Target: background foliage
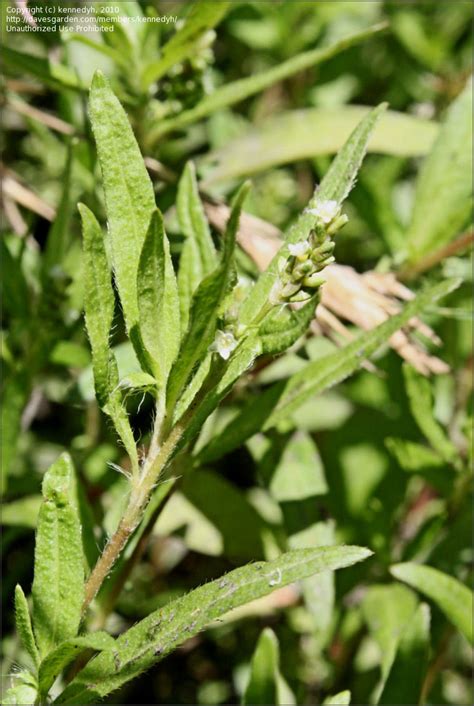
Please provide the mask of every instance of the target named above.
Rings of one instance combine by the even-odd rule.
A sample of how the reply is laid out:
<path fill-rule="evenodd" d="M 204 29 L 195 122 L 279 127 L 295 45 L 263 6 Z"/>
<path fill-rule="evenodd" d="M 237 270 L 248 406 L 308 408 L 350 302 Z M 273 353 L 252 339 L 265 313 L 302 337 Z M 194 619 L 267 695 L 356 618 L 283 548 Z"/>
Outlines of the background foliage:
<path fill-rule="evenodd" d="M 281 357 L 266 356 L 245 376 L 210 419 L 183 463 L 181 483 L 166 505 L 120 592 L 107 584 L 89 624 L 93 631 L 105 626 L 113 637 L 175 598 L 250 561 L 273 560 L 283 551 L 319 546 L 353 544 L 370 548 L 374 556 L 344 571 L 317 573 L 294 586 L 289 581 L 304 574 L 289 572 L 280 589 L 221 618 L 205 632 L 198 632 L 144 675 L 107 697 L 107 703 L 303 703 L 471 704 L 472 580 L 472 369 L 469 255 L 472 181 L 471 4 L 467 2 L 118 2 L 123 15 L 178 15 L 180 24 L 115 23 L 113 34 L 5 33 L 9 3 L 1 3 L 4 38 L 4 217 L 2 237 L 2 423 L 4 603 L 3 675 L 39 661 L 20 584 L 28 596 L 32 582 L 35 536 L 42 489 L 55 519 L 69 529 L 59 549 L 75 572 L 58 576 L 59 596 L 71 595 L 120 519 L 127 481 L 117 470 L 135 464 L 124 425 L 120 440 L 95 400 L 91 356 L 82 316 L 93 292 L 85 276 L 85 258 L 100 264 L 101 253 L 82 250 L 79 200 L 105 222 L 104 189 L 86 104 L 93 73 L 101 68 L 125 108 L 152 178 L 156 201 L 164 215 L 173 262 L 201 263 L 196 282 L 211 270 L 220 238 L 216 224 L 197 244 L 189 240 L 202 221 L 187 222 L 193 186 L 192 158 L 205 204 L 230 204 L 244 178 L 250 177 L 252 185 L 243 210 L 285 231 L 293 224 L 353 128 L 381 101 L 390 105 L 375 129 L 358 181 L 344 207 L 350 222 L 336 237 L 335 261 L 361 272 L 393 272 L 420 295 L 404 315 L 338 351 L 335 342 L 320 333 L 306 336 Z M 131 322 L 113 297 L 103 306 L 104 327 L 113 323 L 111 341 L 132 428 L 143 449 L 148 448 L 152 398 L 125 332 Z M 449 366 L 449 372 L 424 378 L 382 342 L 420 312 L 444 345 L 437 353 Z M 41 658 L 56 639 L 68 644 L 41 673 L 46 692 L 58 667 L 87 647 L 107 654 L 107 634 L 76 638 L 79 604 L 68 598 L 52 639 L 47 622 L 34 630 Z M 38 612 L 51 576 L 35 573 L 32 608 Z M 255 278 L 258 266 L 244 249 L 237 250 L 238 273 Z M 177 637 L 163 632 L 155 640 L 181 645 L 187 625 Z M 414 338 L 431 353 L 433 344 L 419 328 Z M 121 252 L 123 272 L 140 253 Z M 176 190 L 183 171 L 188 182 L 179 197 Z M 118 429 L 121 406 L 109 413 Z M 373 363 L 360 368 L 363 357 L 376 353 Z M 83 536 L 73 532 L 79 516 Z M 167 360 L 155 375 L 167 375 Z"/>

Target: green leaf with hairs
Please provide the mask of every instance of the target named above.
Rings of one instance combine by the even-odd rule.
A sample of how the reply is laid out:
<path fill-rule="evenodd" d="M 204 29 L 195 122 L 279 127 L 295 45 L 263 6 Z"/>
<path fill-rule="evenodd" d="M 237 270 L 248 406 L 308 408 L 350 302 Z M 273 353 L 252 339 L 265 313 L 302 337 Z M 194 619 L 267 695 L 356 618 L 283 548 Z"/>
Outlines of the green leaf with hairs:
<path fill-rule="evenodd" d="M 317 206 L 318 202 L 328 200 L 334 200 L 340 205 L 344 201 L 353 185 L 366 151 L 368 141 L 381 114 L 385 110 L 386 104 L 382 104 L 370 112 L 357 126 L 343 147 L 333 161 L 321 184 L 315 191 L 306 208 L 287 233 L 286 241 L 275 255 L 267 269 L 259 278 L 242 305 L 239 318 L 243 325 L 251 324 L 260 313 L 262 309 L 268 301 L 270 291 L 278 276 L 280 258 L 289 257 L 288 244 L 294 243 L 307 238 L 311 230 L 315 225 L 317 217 L 307 211 Z"/>
<path fill-rule="evenodd" d="M 360 368 L 361 364 L 387 342 L 391 336 L 414 316 L 419 315 L 425 308 L 455 289 L 459 286 L 461 280 L 451 279 L 425 289 L 398 314 L 372 330 L 361 334 L 352 342 L 343 348 L 318 360 L 309 363 L 285 381 L 280 381 L 263 391 L 256 399 L 252 397 L 236 418 L 205 447 L 200 451 L 199 458 L 203 463 L 213 461 L 238 447 L 246 440 L 262 429 L 266 430 L 283 421 L 311 397 L 324 391 L 346 378 Z"/>
<path fill-rule="evenodd" d="M 474 642 L 472 617 L 473 615 L 473 593 L 470 589 L 455 578 L 444 573 L 432 567 L 408 562 L 394 565 L 390 569 L 390 573 L 397 579 L 411 586 L 432 600 L 448 619 L 466 638 L 472 645 Z"/>
<path fill-rule="evenodd" d="M 34 577 L 32 589 L 33 605 L 33 625 L 37 644 L 42 658 L 63 641 L 76 636 L 79 627 L 84 591 L 84 562 L 80 524 L 73 497 L 74 470 L 69 454 L 63 454 L 49 469 L 44 477 L 42 486 L 43 503 L 40 509 L 36 537 Z"/>
<path fill-rule="evenodd" d="M 155 128 L 150 131 L 147 142 L 150 146 L 170 131 L 179 130 L 221 109 L 242 101 L 291 76 L 330 59 L 345 50 L 360 43 L 385 30 L 387 25 L 382 23 L 345 37 L 329 47 L 314 49 L 301 53 L 283 62 L 277 66 L 267 70 L 225 85 L 204 98 L 195 106 L 172 118 L 160 122 Z"/>
<path fill-rule="evenodd" d="M 81 704 L 95 702 L 135 677 L 163 658 L 183 642 L 198 633 L 219 617 L 231 610 L 270 593 L 274 590 L 319 572 L 344 568 L 367 558 L 372 552 L 362 547 L 340 546 L 291 551 L 269 562 L 258 562 L 235 570 L 221 578 L 199 587 L 183 597 L 169 603 L 165 607 L 154 612 L 121 635 L 116 641 L 113 649 L 105 650 L 91 661 L 56 700 L 56 704 Z"/>
<path fill-rule="evenodd" d="M 231 6 L 230 2 L 225 1 L 219 2 L 204 0 L 198 0 L 192 7 L 183 25 L 172 37 L 163 48 L 161 58 L 147 66 L 143 72 L 142 83 L 145 90 L 152 83 L 158 80 L 174 65 L 192 56 L 204 34 L 215 26 L 224 18 Z"/>
<path fill-rule="evenodd" d="M 113 637 L 107 633 L 101 631 L 67 640 L 61 644 L 44 658 L 39 667 L 38 676 L 38 689 L 42 698 L 46 698 L 50 689 L 61 672 L 76 658 L 83 652 L 87 650 L 100 651 L 113 648 L 115 641 Z"/>
<path fill-rule="evenodd" d="M 172 409 L 180 394 L 188 382 L 197 365 L 202 359 L 214 339 L 217 324 L 217 320 L 223 300 L 234 283 L 235 274 L 233 260 L 236 237 L 242 205 L 248 191 L 248 185 L 244 185 L 237 195 L 225 233 L 221 261 L 220 265 L 203 280 L 196 291 L 192 301 L 188 329 L 185 335 L 177 358 L 170 375 L 167 397 L 167 402 Z"/>
<path fill-rule="evenodd" d="M 89 112 L 103 178 L 113 269 L 128 331 L 138 322 L 137 277 L 139 259 L 152 214 L 156 207 L 153 187 L 126 113 L 101 72 L 96 72 L 93 79 L 90 93 Z"/>
<path fill-rule="evenodd" d="M 16 628 L 21 640 L 23 646 L 31 658 L 34 666 L 38 667 L 40 660 L 38 650 L 34 636 L 28 604 L 21 586 L 17 585 L 15 588 L 15 620 Z"/>
<path fill-rule="evenodd" d="M 468 223 L 472 208 L 472 176 L 473 172 L 472 119 L 472 78 L 469 78 L 465 89 L 451 105 L 432 150 L 422 166 L 417 182 L 412 216 L 407 235 L 410 262 L 417 262 L 425 255 L 447 243 Z"/>
<path fill-rule="evenodd" d="M 88 295 L 84 297 L 85 320 L 92 351 L 92 362 L 95 388 L 98 402 L 104 412 L 110 416 L 131 460 L 133 468 L 138 470 L 138 458 L 135 442 L 126 411 L 122 404 L 122 394 L 119 388 L 119 376 L 116 358 L 110 346 L 109 340 L 114 314 L 115 301 L 102 231 L 93 213 L 84 204 L 78 204 L 82 221 L 83 239 L 85 289 Z"/>
<path fill-rule="evenodd" d="M 179 183 L 177 198 L 177 213 L 181 232 L 185 239 L 181 255 L 178 276 L 178 286 L 180 305 L 182 331 L 186 330 L 189 318 L 189 309 L 193 294 L 204 277 L 211 273 L 218 263 L 217 255 L 200 197 L 193 162 L 188 162 Z"/>
<path fill-rule="evenodd" d="M 152 372 L 161 387 L 165 386 L 171 365 L 177 355 L 180 339 L 179 305 L 176 279 L 170 254 L 168 240 L 165 234 L 162 215 L 159 210 L 154 210 L 141 253 L 138 268 L 137 286 L 139 313 L 139 328 L 140 334 L 136 352 L 139 359 L 142 353 L 141 346 L 142 341 L 145 348 Z M 131 335 L 132 340 L 136 343 L 136 337 Z"/>

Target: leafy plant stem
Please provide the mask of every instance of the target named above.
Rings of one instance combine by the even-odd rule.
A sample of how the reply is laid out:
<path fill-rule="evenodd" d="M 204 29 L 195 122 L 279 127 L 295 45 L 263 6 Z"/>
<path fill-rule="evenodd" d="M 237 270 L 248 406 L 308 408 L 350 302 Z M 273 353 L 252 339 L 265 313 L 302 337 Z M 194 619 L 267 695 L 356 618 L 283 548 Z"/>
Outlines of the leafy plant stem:
<path fill-rule="evenodd" d="M 143 466 L 141 477 L 131 479 L 132 486 L 127 507 L 120 521 L 117 529 L 110 539 L 90 575 L 85 586 L 85 596 L 82 611 L 84 615 L 124 548 L 127 542 L 140 522 L 155 486 L 174 453 L 177 446 L 192 417 L 194 410 L 208 390 L 206 383 L 179 421 L 174 425 L 163 443 L 155 454 L 150 452 Z M 157 418 L 152 438 L 159 438 L 161 424 L 161 420 Z"/>

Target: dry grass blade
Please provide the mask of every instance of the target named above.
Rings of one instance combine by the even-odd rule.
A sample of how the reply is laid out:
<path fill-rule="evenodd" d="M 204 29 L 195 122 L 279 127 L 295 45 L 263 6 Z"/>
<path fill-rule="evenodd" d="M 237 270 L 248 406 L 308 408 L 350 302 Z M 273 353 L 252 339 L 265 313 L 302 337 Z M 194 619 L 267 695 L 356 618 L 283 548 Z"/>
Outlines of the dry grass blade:
<path fill-rule="evenodd" d="M 333 264 L 326 268 L 324 273 L 326 282 L 322 289 L 321 304 L 317 309 L 316 322 L 327 336 L 333 339 L 339 336 L 347 340 L 353 336 L 342 322 L 347 321 L 364 330 L 372 329 L 400 311 L 402 301 L 408 301 L 414 296 L 410 289 L 398 281 L 393 273 L 384 274 L 369 272 L 362 275 L 350 267 Z M 417 318 L 412 318 L 407 329 L 396 332 L 390 339 L 390 345 L 403 358 L 409 362 L 423 375 L 447 373 L 449 369 L 446 363 L 435 356 L 430 355 L 412 335 L 415 332 L 438 345 L 442 342 L 431 329 Z M 276 227 L 256 217 L 243 213 L 238 234 L 238 242 L 261 270 L 265 269 L 280 246 L 282 234 Z M 230 211 L 226 205 L 205 203 L 206 213 L 212 225 L 219 231 L 223 230 Z"/>
<path fill-rule="evenodd" d="M 29 189 L 22 185 L 12 172 L 2 173 L 1 181 L 3 194 L 18 204 L 39 215 L 49 221 L 53 220 L 55 216 L 55 210 Z"/>
<path fill-rule="evenodd" d="M 13 98 L 8 98 L 8 106 L 20 114 L 26 117 L 37 121 L 51 129 L 66 135 L 75 135 L 75 130 L 74 126 L 51 114 L 34 107 L 23 101 Z"/>

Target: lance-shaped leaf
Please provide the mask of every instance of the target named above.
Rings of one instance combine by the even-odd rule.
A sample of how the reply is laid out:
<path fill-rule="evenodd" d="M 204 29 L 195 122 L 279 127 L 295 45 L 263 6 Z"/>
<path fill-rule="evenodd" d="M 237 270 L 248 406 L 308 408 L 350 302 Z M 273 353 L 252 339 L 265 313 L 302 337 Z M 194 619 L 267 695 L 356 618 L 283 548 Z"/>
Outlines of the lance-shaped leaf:
<path fill-rule="evenodd" d="M 410 261 L 415 262 L 434 248 L 438 248 L 455 236 L 467 221 L 472 207 L 472 81 L 470 77 L 464 90 L 449 108 L 446 119 L 430 154 L 426 159 L 420 172 L 416 189 L 412 218 L 407 234 Z"/>
<path fill-rule="evenodd" d="M 414 316 L 418 315 L 427 307 L 459 286 L 460 280 L 452 279 L 425 289 L 398 314 L 372 330 L 364 333 L 344 348 L 309 364 L 285 381 L 280 381 L 265 390 L 257 399 L 251 398 L 239 415 L 200 452 L 199 457 L 202 462 L 209 462 L 215 460 L 241 445 L 247 439 L 262 429 L 269 429 L 286 418 L 311 397 L 326 390 L 346 378 L 360 367 L 363 361 L 376 352 L 399 328 L 403 326 Z"/>
<path fill-rule="evenodd" d="M 211 236 L 208 224 L 199 194 L 193 162 L 188 162 L 179 183 L 177 198 L 177 212 L 180 228 L 185 240 L 180 259 L 180 265 L 178 275 L 178 287 L 180 303 L 181 321 L 181 330 L 186 331 L 189 317 L 189 309 L 193 294 L 204 277 L 211 273 L 218 263 L 216 252 Z"/>
<path fill-rule="evenodd" d="M 472 645 L 474 641 L 472 616 L 473 612 L 473 592 L 466 586 L 456 579 L 434 568 L 407 562 L 395 565 L 390 568 L 390 572 L 395 578 L 408 584 L 430 598 Z"/>
<path fill-rule="evenodd" d="M 118 376 L 112 362 L 113 355 L 110 349 L 109 340 L 114 314 L 115 303 L 110 272 L 105 249 L 102 231 L 93 213 L 83 203 L 78 205 L 82 221 L 84 264 L 84 290 L 86 294 L 84 298 L 85 321 L 88 335 L 91 346 L 95 389 L 99 404 L 103 407 L 107 402 L 109 395 L 118 383 Z"/>
<path fill-rule="evenodd" d="M 64 669 L 82 652 L 86 650 L 102 651 L 107 648 L 112 648 L 115 643 L 114 637 L 105 632 L 96 632 L 91 634 L 70 639 L 64 642 L 46 656 L 39 666 L 38 677 L 38 689 L 42 698 L 46 697 L 55 680 Z"/>
<path fill-rule="evenodd" d="M 36 538 L 33 589 L 33 623 L 36 640 L 40 653 L 43 658 L 60 643 L 76 635 L 79 627 L 84 591 L 84 560 L 83 556 L 80 524 L 72 496 L 73 488 L 73 468 L 71 460 L 67 454 L 63 454 L 50 468 L 45 475 L 42 488 L 43 496 L 43 503 L 40 509 Z"/>
<path fill-rule="evenodd" d="M 280 653 L 278 640 L 274 632 L 269 628 L 265 628 L 260 636 L 252 658 L 248 683 L 244 693 L 242 703 L 246 705 L 269 704 L 283 704 L 288 705 L 296 703 L 294 696 L 280 673 Z"/>
<path fill-rule="evenodd" d="M 248 185 L 244 184 L 237 194 L 226 230 L 224 240 L 221 263 L 216 269 L 201 282 L 193 298 L 190 313 L 189 325 L 170 376 L 167 395 L 168 403 L 172 409 L 181 392 L 189 380 L 198 362 L 202 360 L 207 350 L 213 341 L 216 329 L 218 315 L 223 301 L 229 289 L 233 286 L 234 272 L 233 258 L 236 238 L 242 204 L 248 192 Z"/>
<path fill-rule="evenodd" d="M 426 604 L 420 604 L 405 627 L 400 639 L 391 669 L 380 696 L 378 703 L 387 705 L 400 704 L 419 704 L 428 661 L 429 647 L 430 609 Z"/>
<path fill-rule="evenodd" d="M 179 306 L 176 279 L 170 254 L 168 240 L 165 234 L 162 215 L 159 210 L 154 210 L 141 253 L 138 269 L 137 289 L 138 297 L 140 341 L 136 347 L 137 357 L 141 357 L 140 342 L 144 344 L 153 374 L 161 386 L 165 385 L 171 365 L 178 352 L 180 337 Z M 132 341 L 137 341 L 131 332 Z"/>
<path fill-rule="evenodd" d="M 328 200 L 334 200 L 340 205 L 344 201 L 353 185 L 366 151 L 368 141 L 381 114 L 385 110 L 386 104 L 382 104 L 367 114 L 358 125 L 332 163 L 321 184 L 315 191 L 308 205 L 287 234 L 286 242 L 275 255 L 267 269 L 260 277 L 243 303 L 240 312 L 240 321 L 243 325 L 252 323 L 268 300 L 271 289 L 278 276 L 278 267 L 280 258 L 289 256 L 288 244 L 295 243 L 306 238 L 316 223 L 316 217 L 307 211 L 316 207 L 318 202 Z"/>
<path fill-rule="evenodd" d="M 31 658 L 35 667 L 39 666 L 39 654 L 33 632 L 28 604 L 25 596 L 21 587 L 18 584 L 15 589 L 15 620 L 16 628 L 21 640 L 23 646 Z"/>
<path fill-rule="evenodd" d="M 297 73 L 328 60 L 345 50 L 360 43 L 374 35 L 383 31 L 388 27 L 384 22 L 350 35 L 327 47 L 314 49 L 301 53 L 270 69 L 225 85 L 204 98 L 195 106 L 170 119 L 162 121 L 151 131 L 147 139 L 149 145 L 153 145 L 155 141 L 172 130 L 178 130 L 203 118 L 223 108 L 241 101 L 264 90 L 274 84 L 280 82 Z"/>
<path fill-rule="evenodd" d="M 96 394 L 100 407 L 110 416 L 131 460 L 133 468 L 138 470 L 138 459 L 135 442 L 125 409 L 123 408 L 121 393 L 119 389 L 119 378 L 116 358 L 108 343 L 114 314 L 114 296 L 102 231 L 93 213 L 84 204 L 78 204 L 82 222 L 83 236 L 85 290 L 88 294 L 84 298 L 85 320 L 92 351 L 92 361 Z"/>
<path fill-rule="evenodd" d="M 144 72 L 142 81 L 145 88 L 160 78 L 175 64 L 182 61 L 188 57 L 195 51 L 197 43 L 205 32 L 217 25 L 229 10 L 231 3 L 226 1 L 219 2 L 200 0 L 193 5 L 183 27 L 178 30 L 163 48 L 161 59 L 147 66 Z"/>
<path fill-rule="evenodd" d="M 206 167 L 203 186 L 262 172 L 273 167 L 321 155 L 334 154 L 341 148 L 352 131 L 363 117 L 370 112 L 370 107 L 352 105 L 346 106 L 309 108 L 289 111 L 270 116 L 218 149 L 206 155 L 201 166 Z M 394 111 L 388 111 L 381 118 L 368 144 L 368 152 L 404 156 L 419 156 L 428 154 L 438 133 L 438 124 L 433 121 Z"/>
<path fill-rule="evenodd" d="M 90 662 L 58 698 L 55 703 L 70 704 L 82 704 L 96 701 L 136 676 L 161 659 L 183 642 L 232 609 L 270 593 L 275 589 L 319 572 L 347 567 L 370 556 L 371 551 L 360 547 L 340 546 L 299 550 L 287 553 L 270 562 L 260 562 L 236 569 L 223 577 L 196 589 L 190 593 L 148 616 L 118 638 L 113 649 L 104 651 Z"/>
<path fill-rule="evenodd" d="M 111 89 L 106 79 L 100 72 L 96 72 L 92 82 L 89 105 L 89 112 L 102 172 L 114 272 L 128 330 L 138 322 L 137 281 L 138 262 L 150 220 L 155 207 L 154 191 L 141 154 L 126 113 Z"/>
<path fill-rule="evenodd" d="M 433 447 L 440 455 L 444 460 L 451 463 L 455 461 L 458 455 L 457 450 L 453 443 L 449 440 L 441 426 L 434 417 L 433 408 L 433 398 L 431 388 L 430 381 L 419 373 L 412 367 L 404 363 L 403 370 L 404 374 L 406 391 L 408 396 L 411 412 L 419 427 Z"/>

